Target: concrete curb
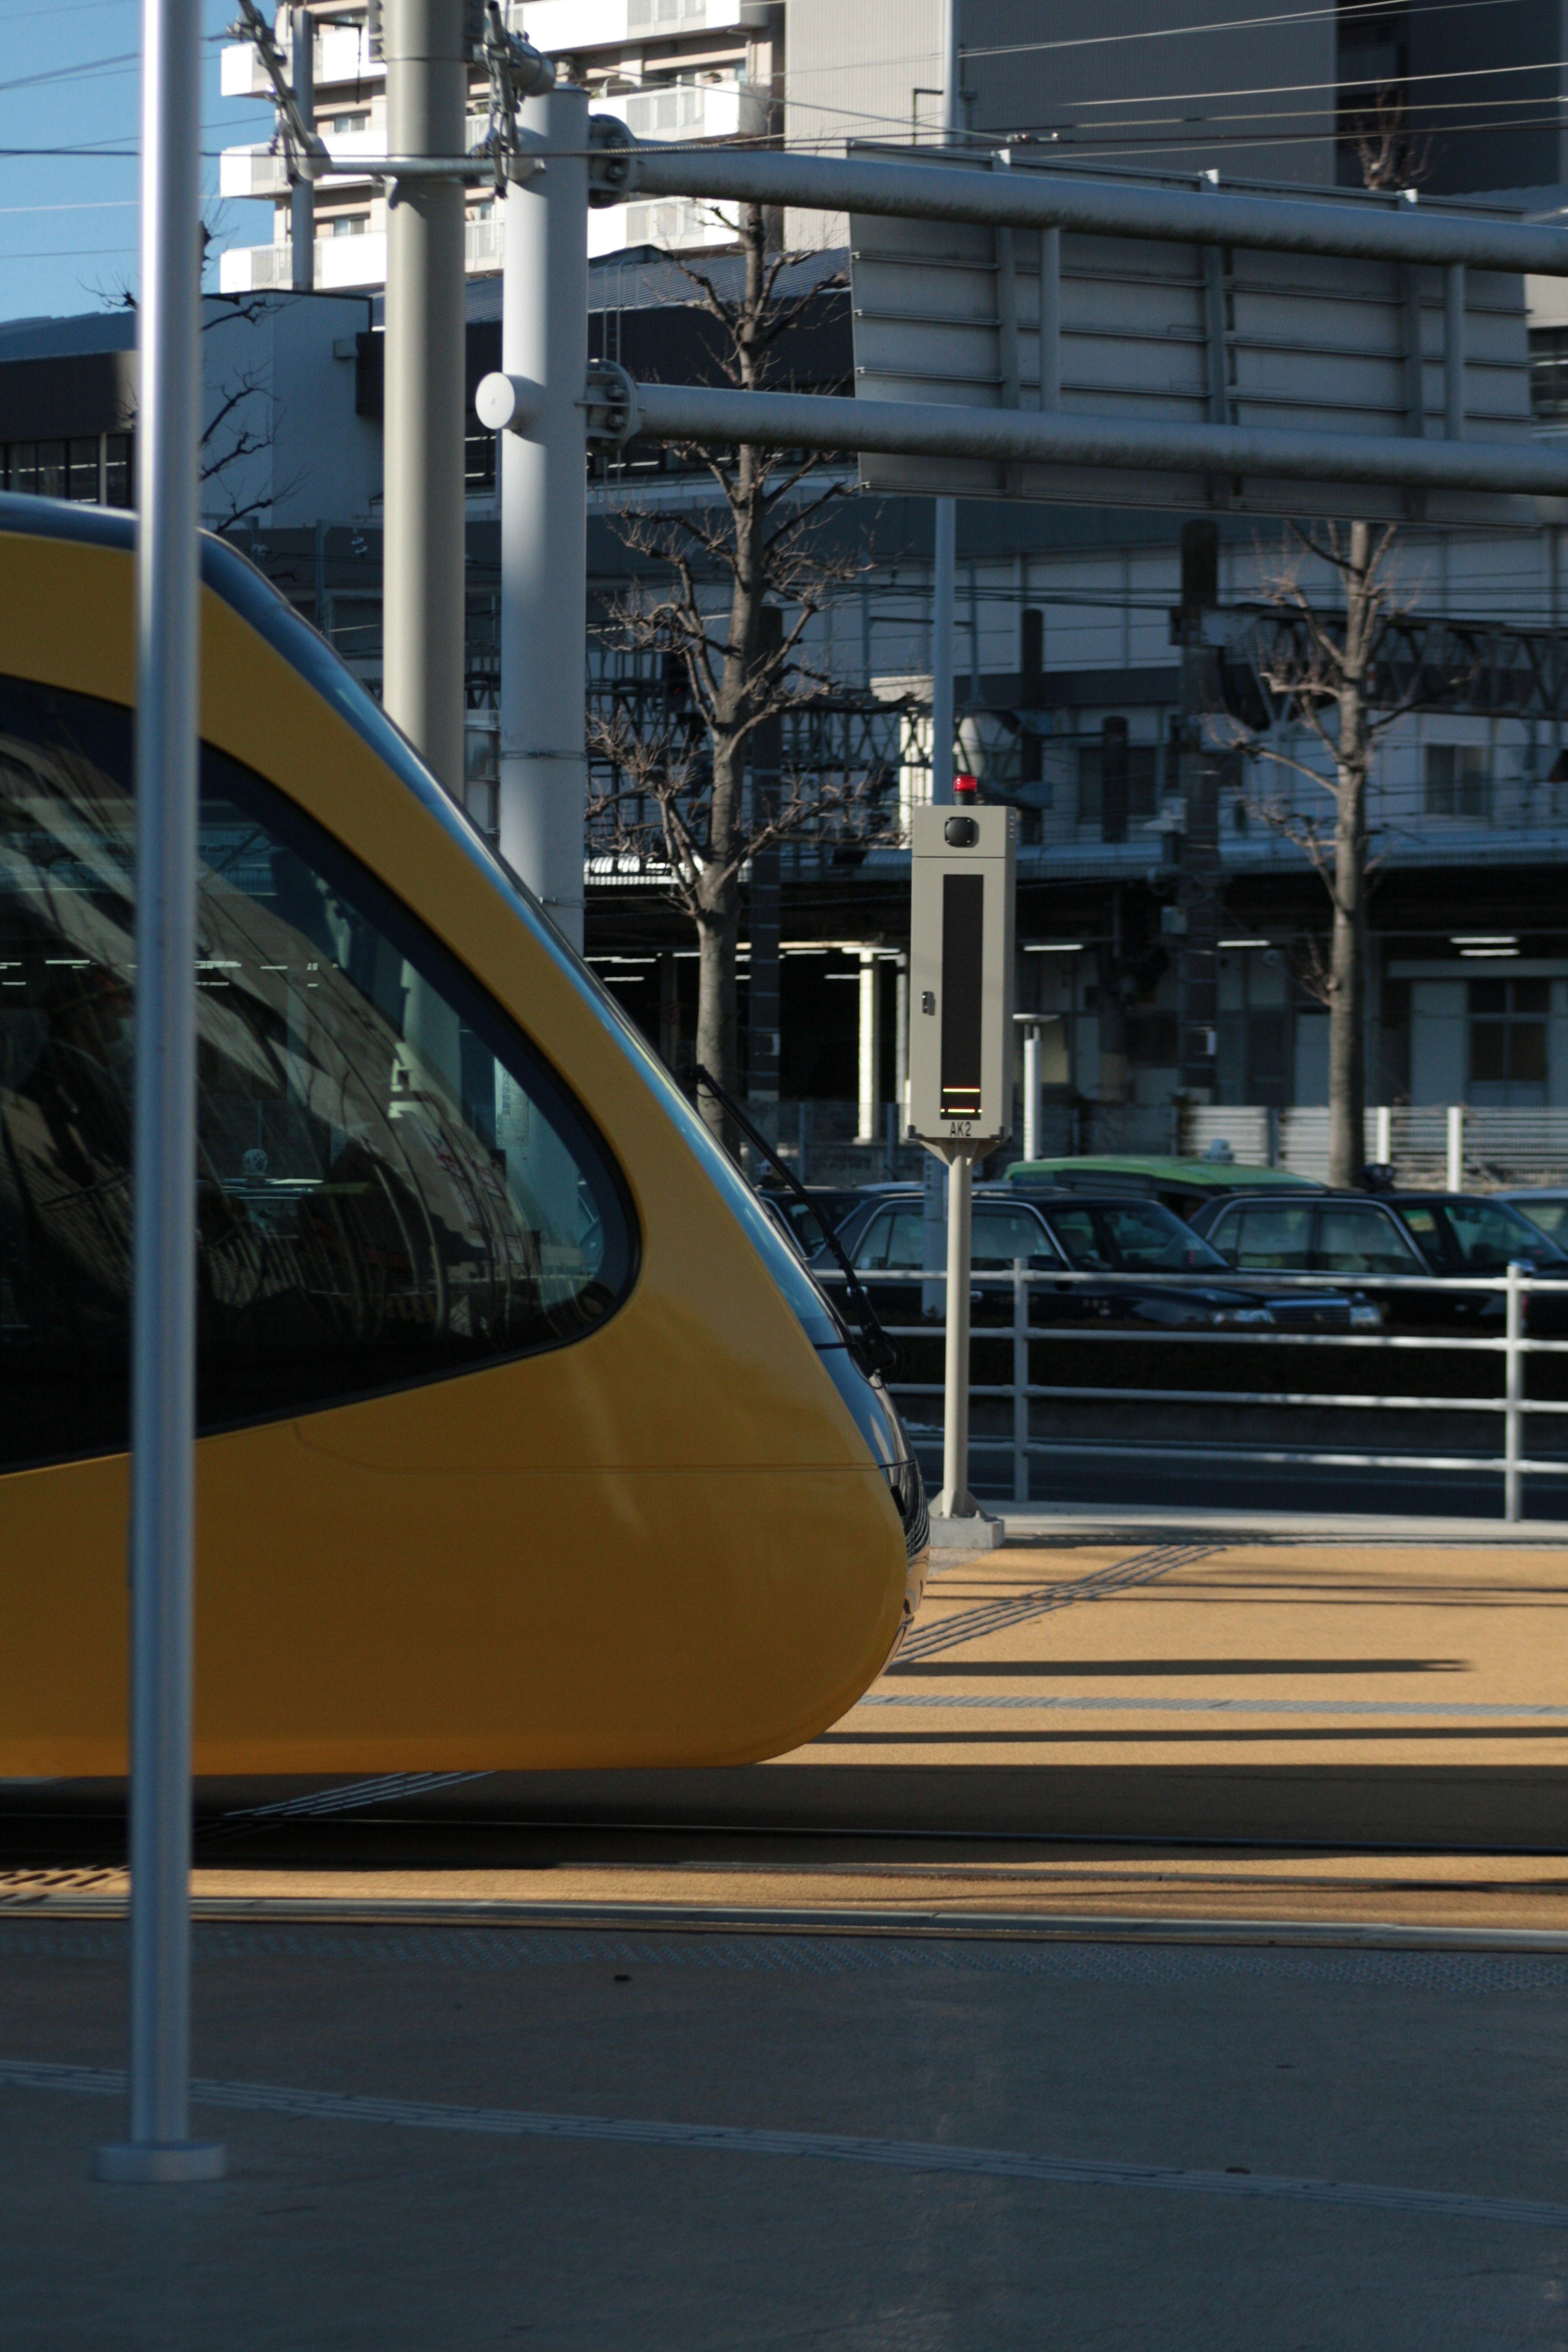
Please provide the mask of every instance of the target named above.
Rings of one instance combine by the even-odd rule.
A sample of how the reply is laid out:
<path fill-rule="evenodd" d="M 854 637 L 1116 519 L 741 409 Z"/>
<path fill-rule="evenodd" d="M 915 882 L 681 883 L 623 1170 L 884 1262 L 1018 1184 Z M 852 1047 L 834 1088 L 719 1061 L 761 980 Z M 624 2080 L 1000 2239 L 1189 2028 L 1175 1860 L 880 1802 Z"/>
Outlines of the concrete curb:
<path fill-rule="evenodd" d="M 191 1914 L 195 1924 L 356 1925 L 700 1933 L 799 1934 L 846 1937 L 1276 1946 L 1568 1954 L 1568 1931 L 1426 1926 L 1350 1920 L 1310 1921 L 993 1913 L 898 1912 L 868 1909 L 498 1902 L 384 1901 L 287 1897 L 221 1898 L 195 1898 Z M 66 1895 L 0 1906 L 0 1924 L 65 1920 L 121 1923 L 128 1916 L 123 1898 Z"/>
<path fill-rule="evenodd" d="M 1516 1546 L 1568 1549 L 1568 1521 L 1525 1521 L 1511 1525 L 1500 1519 L 1401 1517 L 1385 1514 L 1316 1514 L 1309 1520 L 1290 1512 L 1205 1510 L 1152 1506 L 1100 1509 L 1073 1506 L 1023 1506 L 1007 1510 L 1005 1524 L 1009 1544 L 1028 1544 L 1068 1537 L 1105 1542 L 1194 1538 L 1283 1540 L 1305 1544 L 1332 1542 Z"/>

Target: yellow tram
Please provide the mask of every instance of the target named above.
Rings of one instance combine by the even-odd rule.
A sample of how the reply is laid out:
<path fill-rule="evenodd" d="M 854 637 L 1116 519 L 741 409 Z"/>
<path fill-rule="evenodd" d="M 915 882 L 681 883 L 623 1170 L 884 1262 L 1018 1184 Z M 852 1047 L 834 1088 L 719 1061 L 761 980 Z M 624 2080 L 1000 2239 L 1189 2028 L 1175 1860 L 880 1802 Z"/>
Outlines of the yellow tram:
<path fill-rule="evenodd" d="M 853 1703 L 886 1661 L 923 1569 L 925 1505 L 897 1415 L 808 1276 L 637 1034 L 320 637 L 233 549 L 204 541 L 199 948 L 197 1614 L 195 1769 L 207 1775 L 713 1764 L 757 1759 L 807 1740 Z M 0 1774 L 120 1775 L 126 1767 L 133 632 L 131 519 L 40 500 L 0 497 Z"/>

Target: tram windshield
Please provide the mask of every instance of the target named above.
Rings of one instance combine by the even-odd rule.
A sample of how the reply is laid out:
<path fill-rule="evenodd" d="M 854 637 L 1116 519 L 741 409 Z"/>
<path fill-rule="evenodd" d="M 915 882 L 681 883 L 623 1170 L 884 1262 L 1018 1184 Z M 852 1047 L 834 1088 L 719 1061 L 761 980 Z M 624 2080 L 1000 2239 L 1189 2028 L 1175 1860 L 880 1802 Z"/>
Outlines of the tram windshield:
<path fill-rule="evenodd" d="M 568 1342 L 600 1324 L 631 1286 L 636 1225 L 618 1172 L 580 1109 L 512 1024 L 415 918 L 331 838 L 256 775 L 207 746 L 203 751 L 198 929 L 198 1417 L 205 1429 L 306 1409 Z M 133 918 L 131 713 L 85 697 L 0 678 L 0 1464 L 112 1449 L 126 1443 Z"/>

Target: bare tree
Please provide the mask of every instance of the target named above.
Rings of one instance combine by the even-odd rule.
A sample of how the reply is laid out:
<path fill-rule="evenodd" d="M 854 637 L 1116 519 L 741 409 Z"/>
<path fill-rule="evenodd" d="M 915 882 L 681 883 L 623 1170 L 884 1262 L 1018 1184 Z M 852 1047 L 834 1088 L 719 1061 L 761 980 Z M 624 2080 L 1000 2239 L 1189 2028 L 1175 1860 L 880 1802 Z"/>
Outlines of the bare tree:
<path fill-rule="evenodd" d="M 1432 139 L 1413 134 L 1406 128 L 1404 91 L 1398 85 L 1385 85 L 1374 89 L 1366 105 L 1351 110 L 1347 126 L 1353 140 L 1364 186 L 1370 189 L 1394 190 L 1415 187 L 1429 175 L 1432 159 Z"/>
<path fill-rule="evenodd" d="M 1258 665 L 1261 679 L 1313 733 L 1331 761 L 1331 777 L 1237 724 L 1237 736 L 1247 752 L 1300 774 L 1330 793 L 1335 807 L 1331 841 L 1325 840 L 1314 817 L 1291 812 L 1277 798 L 1254 803 L 1255 812 L 1303 847 L 1329 890 L 1332 912 L 1329 958 L 1310 952 L 1299 975 L 1330 1013 L 1330 1182 L 1347 1187 L 1358 1182 L 1364 1160 L 1365 1024 L 1367 1001 L 1368 783 L 1378 738 L 1412 707 L 1416 681 L 1378 702 L 1376 667 L 1384 626 L 1398 612 L 1391 564 L 1398 527 L 1354 521 L 1304 530 L 1292 523 L 1297 555 L 1311 554 L 1339 575 L 1343 612 L 1319 612 L 1302 586 L 1299 564 L 1284 561 L 1264 585 L 1269 603 L 1295 617 L 1295 629 L 1280 633 L 1274 656 Z M 1373 88 L 1348 119 L 1366 188 L 1412 187 L 1427 175 L 1431 143 L 1407 133 L 1403 88 L 1390 83 Z"/>
<path fill-rule="evenodd" d="M 609 791 L 590 796 L 590 824 L 603 847 L 653 858 L 668 872 L 673 898 L 697 927 L 700 958 L 697 1058 L 732 1091 L 738 1079 L 737 958 L 743 869 L 756 854 L 866 800 L 865 779 L 816 786 L 784 776 L 776 796 L 747 794 L 747 780 L 763 731 L 826 692 L 831 681 L 806 656 L 811 625 L 840 587 L 865 569 L 862 557 L 824 544 L 823 513 L 843 495 L 843 482 L 814 483 L 825 454 L 699 446 L 693 454 L 719 495 L 679 510 L 628 506 L 616 520 L 621 540 L 649 574 L 610 606 L 606 636 L 614 646 L 661 659 L 681 680 L 685 709 L 650 716 L 644 698 L 590 721 L 590 755 L 615 776 Z M 778 381 L 789 336 L 836 278 L 791 293 L 780 282 L 808 256 L 771 249 L 763 207 L 748 205 L 735 226 L 742 260 L 739 291 L 728 292 L 716 271 L 680 264 L 700 310 L 716 323 L 717 364 L 729 383 L 750 390 Z M 719 1106 L 704 1096 L 704 1116 L 721 1128 Z M 763 621 L 770 606 L 781 614 L 773 628 Z"/>
<path fill-rule="evenodd" d="M 1327 1006 L 1330 1018 L 1330 1183 L 1345 1187 L 1358 1183 L 1364 1157 L 1369 781 L 1379 738 L 1411 708 L 1419 682 L 1413 675 L 1403 691 L 1379 667 L 1380 642 L 1386 624 L 1400 610 L 1391 562 L 1397 526 L 1355 522 L 1292 529 L 1296 561 L 1284 561 L 1265 582 L 1265 601 L 1291 625 L 1275 631 L 1258 658 L 1258 675 L 1287 715 L 1300 720 L 1330 760 L 1330 772 L 1280 747 L 1268 731 L 1232 720 L 1233 739 L 1249 757 L 1293 772 L 1326 793 L 1332 803 L 1333 828 L 1327 836 L 1310 809 L 1303 815 L 1279 795 L 1252 800 L 1252 811 L 1304 850 L 1328 888 L 1332 911 L 1329 959 L 1312 958 L 1300 976 Z M 1309 555 L 1331 568 L 1342 591 L 1342 610 L 1315 605 L 1302 577 L 1300 558 Z"/>
<path fill-rule="evenodd" d="M 256 488 L 251 462 L 265 456 L 274 444 L 273 392 L 265 369 L 242 361 L 230 367 L 211 391 L 212 406 L 201 431 L 198 456 L 200 493 L 204 521 L 219 531 L 255 518 L 265 507 L 291 497 L 304 478 L 302 472 L 282 482 L 269 481 L 263 495 L 247 495 Z M 270 299 L 264 295 L 207 298 L 203 300 L 204 377 L 208 375 L 205 338 L 228 326 L 253 327 L 267 314 Z M 117 288 L 112 307 L 135 312 L 140 309 L 136 292 L 127 282 Z M 203 258 L 214 235 L 210 225 L 203 224 Z"/>

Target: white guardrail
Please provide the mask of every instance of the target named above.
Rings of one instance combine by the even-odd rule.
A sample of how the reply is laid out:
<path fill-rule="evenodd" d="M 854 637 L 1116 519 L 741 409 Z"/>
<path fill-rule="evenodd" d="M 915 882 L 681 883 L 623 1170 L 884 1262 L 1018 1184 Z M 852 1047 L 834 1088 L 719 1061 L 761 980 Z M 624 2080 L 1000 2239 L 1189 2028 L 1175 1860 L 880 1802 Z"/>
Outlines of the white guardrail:
<path fill-rule="evenodd" d="M 1011 1289 L 1012 1323 L 972 1324 L 971 1345 L 1012 1342 L 1012 1379 L 1004 1384 L 971 1382 L 971 1400 L 1012 1400 L 1011 1437 L 971 1433 L 971 1452 L 1011 1452 L 1015 1504 L 1029 1502 L 1032 1457 L 1098 1455 L 1242 1463 L 1268 1466 L 1456 1471 L 1501 1475 L 1506 1523 L 1520 1521 L 1525 1476 L 1568 1476 L 1568 1454 L 1541 1460 L 1525 1455 L 1522 1434 L 1528 1415 L 1568 1416 L 1568 1402 L 1525 1395 L 1525 1362 L 1531 1355 L 1568 1355 L 1568 1341 L 1525 1335 L 1525 1298 L 1533 1292 L 1552 1293 L 1568 1308 L 1568 1283 L 1535 1279 L 1514 1265 L 1502 1276 L 1456 1278 L 1297 1275 L 1123 1275 L 1035 1268 L 1017 1259 L 1010 1271 L 973 1272 L 971 1291 Z M 1503 1357 L 1503 1393 L 1479 1397 L 1134 1387 L 1033 1381 L 1030 1377 L 1029 1345 L 1084 1343 L 1314 1348 Z M 1446 1332 L 1299 1331 L 1288 1328 L 1173 1328 L 1030 1323 L 1030 1290 L 1090 1285 L 1112 1290 L 1145 1291 L 1153 1282 L 1163 1288 L 1199 1287 L 1274 1297 L 1289 1289 L 1385 1297 L 1394 1292 L 1502 1293 L 1506 1303 L 1503 1332 L 1473 1337 Z M 1226 1445 L 1188 1441 L 1047 1440 L 1030 1434 L 1030 1405 L 1038 1401 L 1360 1411 L 1500 1414 L 1503 1424 L 1502 1454 L 1402 1454 L 1278 1444 Z M 891 1286 L 944 1290 L 942 1271 L 858 1271 L 869 1297 Z M 917 1324 L 883 1324 L 893 1340 L 942 1340 L 945 1318 L 940 1313 Z M 892 1379 L 886 1383 L 895 1398 L 942 1397 L 943 1382 Z M 818 1280 L 843 1288 L 841 1272 L 813 1267 Z"/>

